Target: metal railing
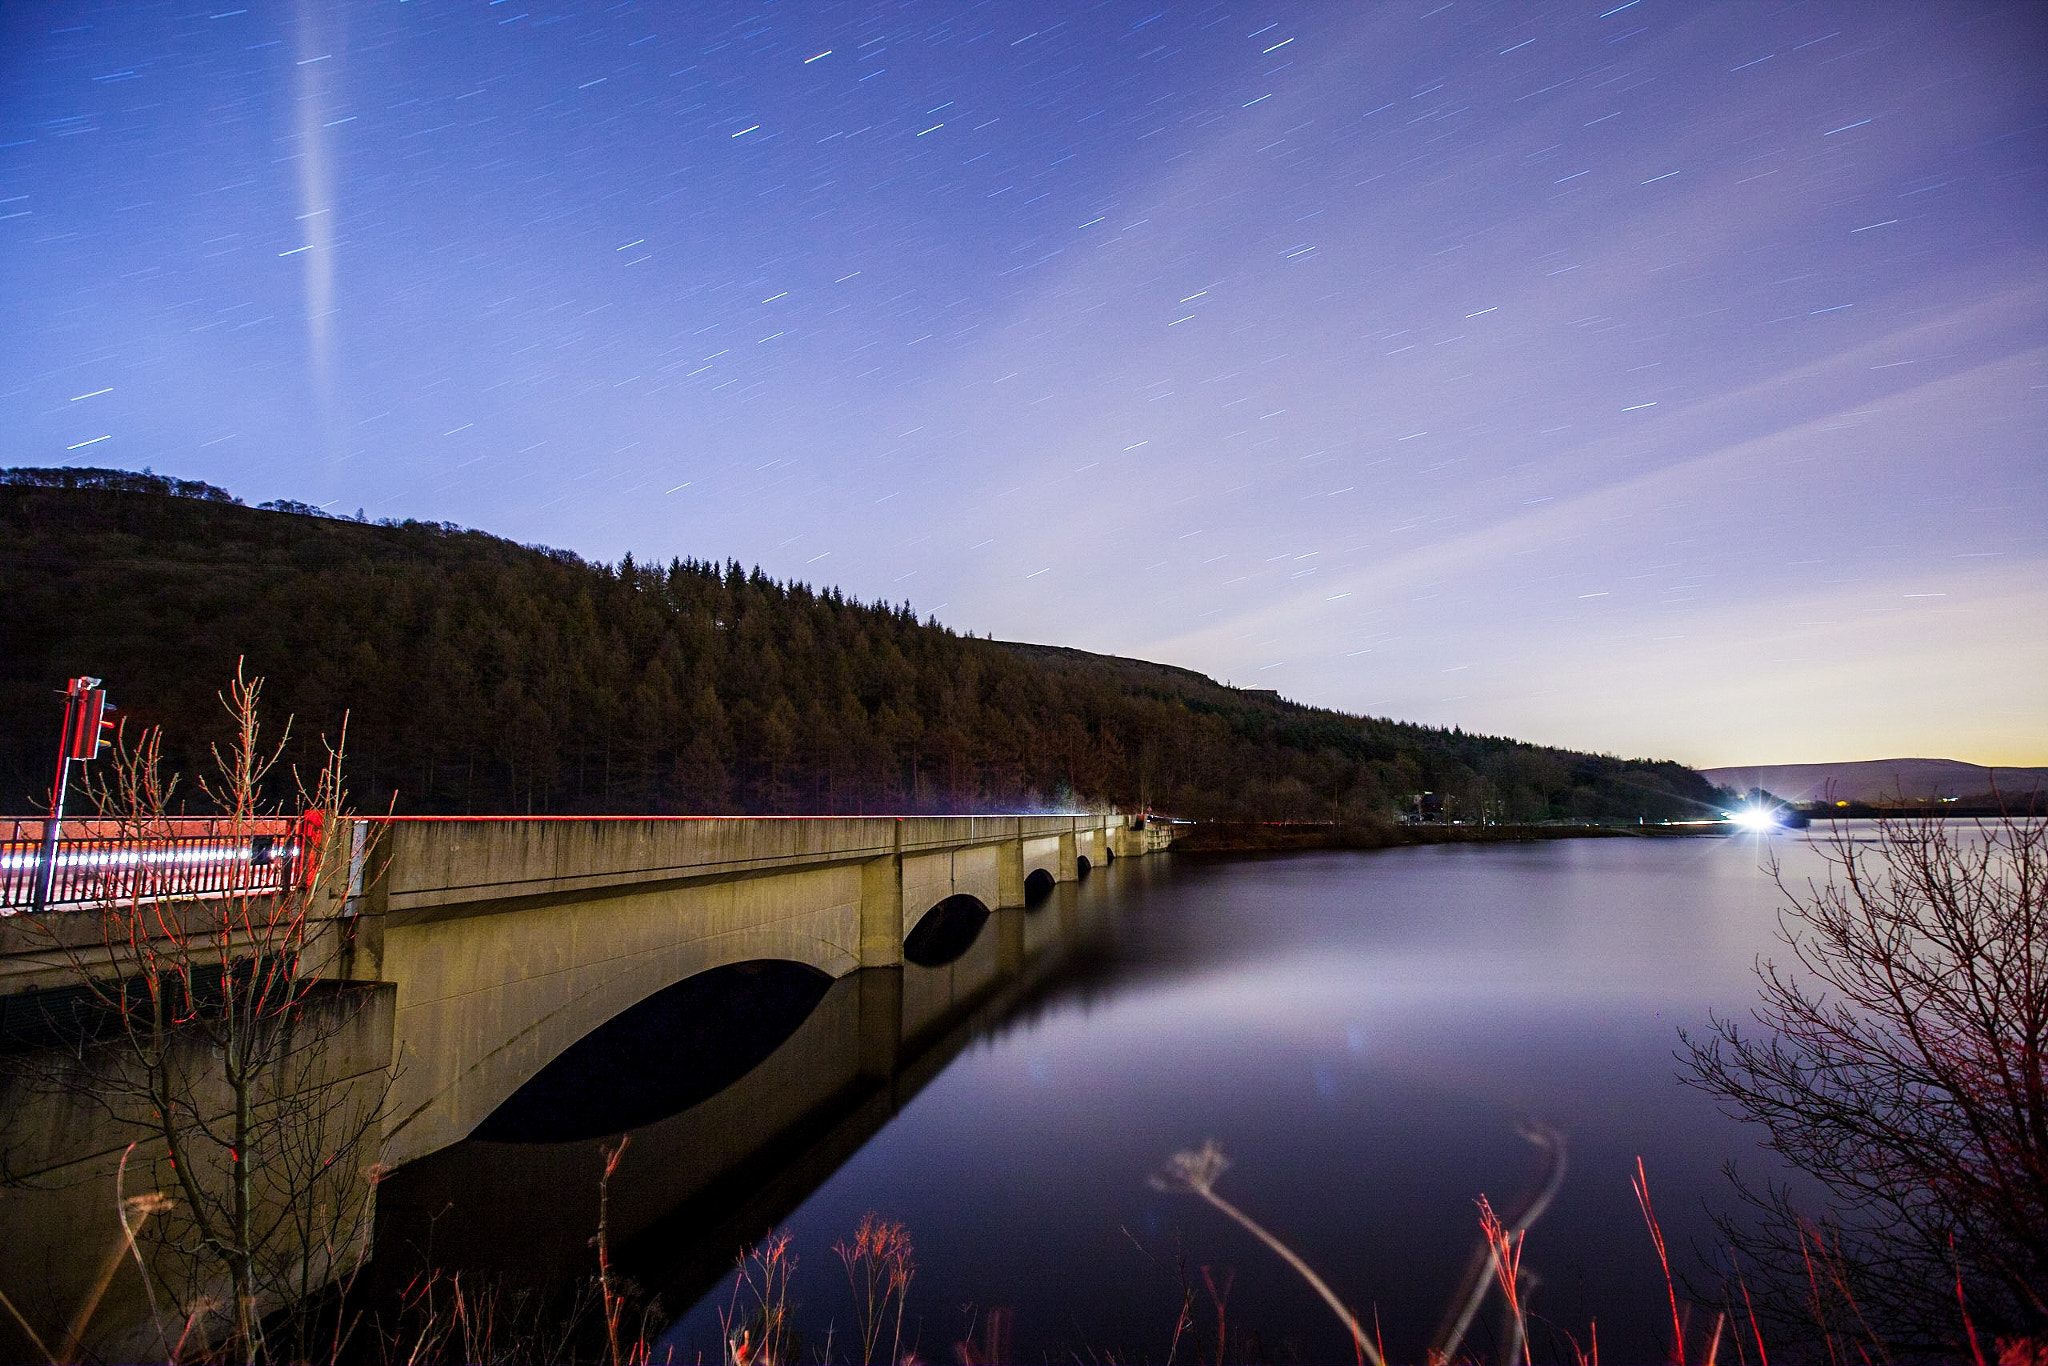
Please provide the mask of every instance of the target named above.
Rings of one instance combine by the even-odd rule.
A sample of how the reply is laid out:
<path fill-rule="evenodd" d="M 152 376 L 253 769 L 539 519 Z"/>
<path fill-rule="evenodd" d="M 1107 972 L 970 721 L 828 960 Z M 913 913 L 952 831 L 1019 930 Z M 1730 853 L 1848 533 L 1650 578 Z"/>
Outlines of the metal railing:
<path fill-rule="evenodd" d="M 147 900 L 203 899 L 252 895 L 275 895 L 309 883 L 317 870 L 320 823 L 317 813 L 298 818 L 247 821 L 201 818 L 174 818 L 143 825 L 97 820 L 66 820 L 61 823 L 46 909 L 70 909 Z M 45 827 L 42 819 L 0 819 L 0 916 L 33 910 Z"/>

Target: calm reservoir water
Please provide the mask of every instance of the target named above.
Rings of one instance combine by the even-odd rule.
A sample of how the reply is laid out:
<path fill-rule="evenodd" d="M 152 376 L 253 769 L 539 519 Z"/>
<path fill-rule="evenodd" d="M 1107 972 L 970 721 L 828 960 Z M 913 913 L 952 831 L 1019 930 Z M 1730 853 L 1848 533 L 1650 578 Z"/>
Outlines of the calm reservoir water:
<path fill-rule="evenodd" d="M 1350 1360 L 1348 1338 L 1305 1285 L 1248 1235 L 1192 1196 L 1151 1189 L 1145 1179 L 1172 1153 L 1214 1138 L 1234 1162 L 1216 1188 L 1293 1245 L 1364 1315 L 1377 1310 L 1391 1357 L 1416 1360 L 1436 1328 L 1474 1247 L 1477 1195 L 1511 1206 L 1542 1165 L 1516 1123 L 1539 1119 L 1566 1135 L 1570 1167 L 1560 1195 L 1528 1239 L 1524 1265 L 1539 1275 L 1534 1311 L 1581 1336 L 1595 1316 L 1606 1360 L 1662 1360 L 1663 1285 L 1628 1179 L 1641 1153 L 1674 1254 L 1713 1242 L 1705 1207 L 1729 1204 L 1722 1164 L 1736 1157 L 1753 1176 L 1777 1171 L 1756 1137 L 1676 1080 L 1676 1030 L 1753 1003 L 1752 959 L 1773 949 L 1777 896 L 1751 838 L 1590 840 L 1226 859 L 1164 857 L 1116 862 L 1022 916 L 1034 971 L 866 1103 L 846 1100 L 797 1138 L 729 1168 L 716 1194 L 676 1203 L 662 1183 L 734 1129 L 730 1118 L 687 1127 L 719 1097 L 634 1139 L 651 1174 L 622 1181 L 612 1199 L 638 1227 L 625 1260 L 672 1303 L 696 1301 L 668 1336 L 682 1359 L 716 1359 L 730 1278 L 704 1291 L 742 1232 L 773 1222 L 794 1234 L 796 1318 L 815 1346 L 830 1327 L 843 1345 L 854 1318 L 834 1244 L 870 1210 L 908 1225 L 918 1253 L 909 1311 L 922 1360 L 950 1361 L 972 1315 L 1010 1310 L 1012 1359 L 1164 1356 L 1181 1301 L 1180 1259 L 1198 1287 L 1203 1265 L 1231 1281 L 1229 1317 L 1274 1359 Z M 549 1197 L 593 1181 L 594 1145 L 472 1143 L 389 1193 L 422 1209 L 465 1187 L 462 1166 L 520 1194 L 529 1232 L 552 1219 L 565 1246 L 588 1237 L 589 1201 Z M 842 982 L 781 1050 L 801 1052 L 846 991 Z M 1819 865 L 1797 838 L 1777 846 L 1799 876 Z M 750 1080 L 788 1092 L 772 1053 Z M 459 1245 L 459 1211 L 442 1234 Z"/>

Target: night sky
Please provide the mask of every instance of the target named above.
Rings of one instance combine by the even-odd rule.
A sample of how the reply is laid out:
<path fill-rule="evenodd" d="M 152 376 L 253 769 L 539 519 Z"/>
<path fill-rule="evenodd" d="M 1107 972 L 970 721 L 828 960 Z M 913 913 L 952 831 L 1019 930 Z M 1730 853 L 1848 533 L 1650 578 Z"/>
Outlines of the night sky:
<path fill-rule="evenodd" d="M 0 8 L 0 464 L 147 467 L 350 515 L 446 520 L 606 559 L 721 558 L 915 607 L 962 631 L 1164 660 L 1317 704 L 1703 765 L 1933 754 L 1995 763 L 2048 762 L 2048 6 L 1923 3 L 1193 4 L 549 4 L 544 0 L 118 4 Z"/>

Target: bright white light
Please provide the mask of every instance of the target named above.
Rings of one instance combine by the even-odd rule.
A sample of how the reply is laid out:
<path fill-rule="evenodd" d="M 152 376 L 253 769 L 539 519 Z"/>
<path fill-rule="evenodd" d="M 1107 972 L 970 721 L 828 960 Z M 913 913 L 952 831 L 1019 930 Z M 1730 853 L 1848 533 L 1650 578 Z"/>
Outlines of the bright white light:
<path fill-rule="evenodd" d="M 135 896 L 156 899 L 208 899 L 246 895 L 265 895 L 281 891 L 302 850 L 295 839 L 273 842 L 261 857 L 252 840 L 214 840 L 166 845 L 58 845 L 55 861 L 51 904 L 73 909 L 121 902 Z M 29 875 L 41 868 L 41 849 L 16 846 L 0 856 L 0 874 L 6 874 L 0 918 L 22 912 L 29 898 Z"/>
<path fill-rule="evenodd" d="M 57 869 L 104 867 L 138 867 L 190 865 L 221 865 L 253 861 L 255 854 L 246 843 L 189 845 L 171 849 L 80 849 L 59 845 L 56 861 Z M 40 867 L 41 858 L 39 851 L 0 856 L 0 869 L 16 870 Z M 295 858 L 299 850 L 295 842 L 271 845 L 269 860 Z"/>
<path fill-rule="evenodd" d="M 1746 831 L 1754 833 L 1763 833 L 1777 828 L 1780 822 L 1774 810 L 1758 806 L 1745 806 L 1731 813 L 1729 819 L 1735 824 Z"/>

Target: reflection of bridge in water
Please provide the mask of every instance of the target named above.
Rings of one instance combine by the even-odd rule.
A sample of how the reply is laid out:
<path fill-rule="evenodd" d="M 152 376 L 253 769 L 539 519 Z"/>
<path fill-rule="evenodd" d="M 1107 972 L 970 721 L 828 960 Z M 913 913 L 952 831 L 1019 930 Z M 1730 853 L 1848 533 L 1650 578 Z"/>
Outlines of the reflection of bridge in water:
<path fill-rule="evenodd" d="M 605 1136 L 636 1131 L 613 1190 L 612 1229 L 646 1283 L 686 1293 L 723 1273 L 736 1247 L 796 1204 L 1032 982 L 1050 947 L 1075 933 L 1072 882 L 1110 861 L 1167 847 L 1171 828 L 1099 813 L 1079 816 L 828 818 L 405 819 L 354 823 L 351 885 L 326 900 L 346 978 L 383 985 L 352 1043 L 351 1067 L 396 1062 L 378 1198 L 380 1263 L 431 1241 L 436 1259 L 541 1277 L 586 1266 Z M 76 1231 L 112 1218 L 112 1167 L 128 1136 L 64 1112 L 27 1122 L 47 1140 L 38 1173 L 50 1188 L 0 1203 L 0 1241 L 40 1257 L 54 1301 L 104 1244 Z M 0 920 L 0 999 L 57 982 L 47 936 L 8 935 Z M 101 1319 L 143 1307 L 117 1285 Z M 66 912 L 83 935 L 92 911 Z"/>
<path fill-rule="evenodd" d="M 750 1061 L 755 1064 L 713 1094 L 637 1126 L 610 1186 L 609 1220 L 616 1264 L 677 1311 L 690 1305 L 732 1267 L 737 1254 L 807 1198 L 969 1044 L 1046 981 L 1084 931 L 1077 889 L 1060 886 L 1026 907 L 996 910 L 961 956 L 947 965 L 856 969 L 810 996 L 797 993 L 787 1014 L 757 1014 L 718 1039 L 693 1029 L 696 1057 L 665 1075 L 680 1083 Z M 412 1163 L 386 1178 L 379 1191 L 376 1263 L 387 1289 L 402 1283 L 421 1263 L 503 1275 L 514 1285 L 555 1284 L 590 1270 L 605 1150 L 618 1141 L 608 1117 L 593 1117 L 582 1137 L 500 1142 L 489 1130 Z M 589 1114 L 579 1103 L 600 1100 L 612 1069 L 653 1061 L 642 1032 L 602 1030 L 589 1041 L 604 1050 L 574 1086 L 543 1097 L 513 1118 L 523 1095 L 494 1117 L 510 1133 L 523 1123 L 538 1129 Z M 919 1025 L 915 1002 L 931 1007 Z"/>

